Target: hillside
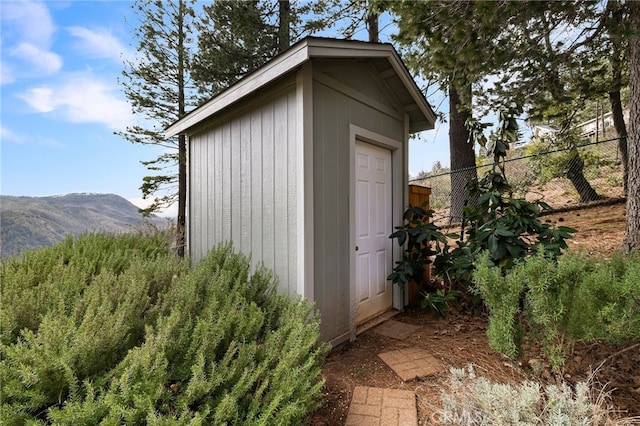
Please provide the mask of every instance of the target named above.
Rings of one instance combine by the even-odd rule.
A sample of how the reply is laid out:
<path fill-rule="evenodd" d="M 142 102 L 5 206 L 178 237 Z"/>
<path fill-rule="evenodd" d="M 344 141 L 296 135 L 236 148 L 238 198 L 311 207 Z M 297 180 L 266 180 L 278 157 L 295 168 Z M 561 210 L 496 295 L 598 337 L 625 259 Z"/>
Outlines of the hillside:
<path fill-rule="evenodd" d="M 145 222 L 151 221 L 157 224 L 166 223 L 163 219 L 158 218 L 144 219 L 137 207 L 124 198 L 114 194 L 95 194 L 78 193 L 58 196 L 38 197 L 14 196 L 0 196 L 0 255 L 4 258 L 31 249 L 56 243 L 62 240 L 68 235 L 78 235 L 87 231 L 101 231 L 119 233 L 134 230 Z"/>

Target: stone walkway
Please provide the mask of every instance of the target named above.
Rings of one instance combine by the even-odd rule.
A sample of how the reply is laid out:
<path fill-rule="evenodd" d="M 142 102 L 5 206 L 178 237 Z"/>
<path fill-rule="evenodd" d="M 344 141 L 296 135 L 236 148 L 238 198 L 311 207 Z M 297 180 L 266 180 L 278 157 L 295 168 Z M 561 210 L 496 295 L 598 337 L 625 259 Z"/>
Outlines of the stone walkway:
<path fill-rule="evenodd" d="M 420 377 L 424 377 L 436 374 L 443 370 L 444 366 L 425 350 L 416 348 L 406 348 L 387 352 L 377 355 L 404 381 L 410 381 Z"/>
<path fill-rule="evenodd" d="M 369 426 L 373 425 L 388 426 L 418 426 L 416 401 L 414 392 L 409 390 L 356 386 L 353 395 L 346 421 L 346 425 L 355 426 Z M 425 350 L 416 348 L 405 348 L 379 354 L 379 356 L 404 382 L 439 373 L 445 367 Z M 396 339 L 403 340 L 416 331 L 419 327 L 393 320 L 389 320 L 371 330 Z"/>
<path fill-rule="evenodd" d="M 375 425 L 386 426 L 417 426 L 417 413 L 415 395 L 413 391 L 393 389 L 357 386 L 354 391 L 346 422 L 347 426 L 371 426 Z"/>
<path fill-rule="evenodd" d="M 421 327 L 418 326 L 404 323 L 399 321 L 393 320 L 388 320 L 383 323 L 372 329 L 372 331 L 385 336 L 401 340 L 404 340 Z"/>

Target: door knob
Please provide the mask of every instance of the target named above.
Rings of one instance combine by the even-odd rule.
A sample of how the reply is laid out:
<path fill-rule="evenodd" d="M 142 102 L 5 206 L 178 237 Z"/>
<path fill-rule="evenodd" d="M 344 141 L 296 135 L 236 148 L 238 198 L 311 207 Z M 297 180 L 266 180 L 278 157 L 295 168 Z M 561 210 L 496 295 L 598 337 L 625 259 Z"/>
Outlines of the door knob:
<path fill-rule="evenodd" d="M 358 251 L 359 249 L 358 245 L 357 247 L 356 245 L 355 250 Z"/>

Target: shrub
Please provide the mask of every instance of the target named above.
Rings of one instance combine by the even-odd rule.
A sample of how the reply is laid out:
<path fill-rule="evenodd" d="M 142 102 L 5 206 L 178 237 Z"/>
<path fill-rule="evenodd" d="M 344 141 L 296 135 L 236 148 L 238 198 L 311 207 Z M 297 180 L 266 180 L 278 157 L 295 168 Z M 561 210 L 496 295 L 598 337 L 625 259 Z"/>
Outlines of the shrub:
<path fill-rule="evenodd" d="M 187 270 L 187 264 L 173 256 L 162 233 L 146 235 L 140 234 L 116 236 L 104 234 L 84 235 L 74 240 L 70 238 L 56 246 L 24 253 L 22 257 L 3 262 L 0 271 L 3 299 L 1 357 L 0 367 L 2 418 L 10 424 L 18 419 L 43 419 L 48 408 L 81 395 L 83 381 L 99 382 L 119 363 L 129 350 L 143 341 L 146 326 L 153 323 L 158 314 L 158 303 L 169 289 L 176 276 Z"/>
<path fill-rule="evenodd" d="M 509 270 L 516 261 L 534 254 L 543 249 L 549 257 L 558 257 L 567 246 L 566 241 L 576 231 L 572 228 L 560 226 L 556 228 L 540 220 L 541 211 L 550 207 L 542 202 L 532 202 L 512 196 L 515 190 L 506 175 L 506 159 L 510 145 L 516 144 L 520 136 L 516 119 L 521 112 L 520 108 L 514 106 L 500 112 L 499 128 L 487 138 L 483 133 L 488 124 L 470 120 L 467 123 L 472 140 L 482 146 L 493 159 L 491 167 L 480 180 L 471 180 L 467 186 L 469 193 L 469 205 L 465 206 L 460 235 L 449 236 L 458 239 L 453 247 L 444 246 L 439 256 L 435 258 L 434 269 L 436 274 L 446 279 L 452 279 L 469 286 L 477 257 L 481 251 L 488 252 L 490 260 L 505 272 Z"/>
<path fill-rule="evenodd" d="M 54 310 L 60 310 L 69 315 L 77 308 L 76 317 L 82 317 L 85 292 L 93 292 L 102 285 L 93 285 L 96 280 L 116 280 L 124 272 L 132 273 L 148 262 L 157 261 L 153 266 L 145 267 L 140 271 L 141 279 L 148 281 L 150 297 L 163 294 L 177 270 L 185 269 L 186 265 L 179 265 L 172 255 L 165 233 L 157 232 L 147 234 L 141 232 L 134 234 L 125 234 L 118 236 L 100 233 L 83 235 L 75 239 L 70 237 L 55 246 L 24 252 L 22 256 L 2 261 L 0 272 L 0 287 L 3 298 L 3 311 L 0 320 L 0 342 L 4 344 L 15 343 L 20 332 L 26 329 L 36 332 L 45 315 Z"/>
<path fill-rule="evenodd" d="M 597 390 L 593 381 L 581 382 L 572 387 L 563 382 L 557 385 L 541 386 L 538 382 L 526 381 L 518 385 L 494 383 L 485 378 L 476 376 L 473 367 L 469 366 L 466 370 L 452 368 L 448 391 L 442 392 L 443 412 L 435 414 L 434 419 L 439 424 L 478 425 L 575 425 L 635 424 L 637 419 L 621 419 L 609 403 L 609 394 L 602 389 Z"/>
<path fill-rule="evenodd" d="M 446 244 L 446 239 L 440 230 L 440 227 L 431 222 L 434 210 L 426 210 L 426 202 L 419 206 L 409 206 L 403 215 L 403 224 L 395 227 L 396 231 L 388 238 L 395 239 L 400 247 L 405 247 L 402 260 L 397 261 L 392 273 L 386 278 L 397 284 L 406 285 L 412 280 L 421 286 L 423 281 L 425 266 L 431 264 L 433 256 L 442 254 L 442 246 Z"/>
<path fill-rule="evenodd" d="M 505 274 L 491 262 L 486 254 L 480 260 L 473 276 L 475 283 L 474 290 L 480 294 L 490 311 L 488 334 L 489 342 L 495 349 L 513 358 L 521 348 L 519 336 L 524 330 L 517 325 L 523 322 L 527 325 L 526 330 L 530 341 L 541 346 L 545 355 L 556 371 L 561 367 L 566 352 L 572 343 L 581 340 L 588 342 L 598 340 L 613 344 L 621 344 L 640 338 L 640 255 L 634 253 L 626 257 L 616 253 L 611 260 L 598 260 L 575 254 L 566 255 L 555 261 L 546 258 L 540 253 L 516 264 L 514 268 Z"/>
<path fill-rule="evenodd" d="M 514 358 L 520 351 L 519 333 L 519 324 L 517 316 L 520 311 L 520 301 L 523 289 L 521 272 L 517 267 L 504 276 L 501 269 L 497 267 L 489 260 L 489 256 L 485 253 L 479 260 L 473 273 L 474 285 L 472 290 L 481 296 L 490 313 L 487 334 L 491 346 L 498 351 Z"/>
<path fill-rule="evenodd" d="M 54 250 L 60 263 L 43 267 L 32 260 L 22 264 L 17 260 L 3 267 L 2 276 L 28 276 L 23 269 L 29 265 L 44 270 L 66 269 L 70 264 L 84 265 L 76 272 L 41 282 L 37 279 L 21 286 L 26 290 L 13 292 L 35 295 L 32 300 L 40 319 L 22 327 L 17 314 L 12 316 L 13 332 L 6 335 L 0 365 L 2 417 L 7 424 L 36 423 L 77 424 L 297 424 L 318 404 L 322 383 L 318 378 L 327 346 L 318 343 L 319 318 L 312 316 L 310 305 L 277 294 L 272 273 L 262 267 L 251 273 L 248 259 L 224 245 L 213 250 L 191 271 L 166 250 L 124 250 L 126 240 L 104 245 L 99 235 L 95 244 L 129 253 L 121 257 L 90 250 L 81 253 L 95 253 L 94 259 L 75 259 L 81 250 L 64 257 Z M 56 295 L 51 300 L 42 300 L 40 284 Z M 19 279 L 11 279 L 13 287 L 21 287 Z"/>

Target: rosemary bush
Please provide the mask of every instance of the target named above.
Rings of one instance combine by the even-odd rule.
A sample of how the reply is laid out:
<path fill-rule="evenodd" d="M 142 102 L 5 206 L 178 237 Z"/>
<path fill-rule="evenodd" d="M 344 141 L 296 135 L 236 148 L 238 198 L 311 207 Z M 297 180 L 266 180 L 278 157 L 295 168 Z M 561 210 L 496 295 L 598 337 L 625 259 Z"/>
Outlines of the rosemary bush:
<path fill-rule="evenodd" d="M 193 270 L 173 255 L 162 235 L 110 236 L 99 234 L 68 240 L 58 246 L 29 253 L 2 264 L 3 309 L 0 372 L 0 416 L 5 424 L 265 424 L 298 424 L 318 405 L 322 383 L 318 378 L 327 347 L 318 343 L 319 319 L 312 316 L 309 304 L 276 294 L 273 273 L 261 267 L 252 273 L 248 257 L 233 252 L 231 245 L 219 246 L 202 259 Z"/>
<path fill-rule="evenodd" d="M 482 296 L 490 311 L 488 334 L 489 342 L 495 349 L 512 357 L 516 356 L 520 349 L 521 335 L 526 329 L 519 325 L 525 323 L 529 341 L 539 345 L 555 370 L 560 369 L 567 351 L 572 343 L 581 340 L 588 342 L 599 340 L 612 344 L 623 344 L 640 338 L 640 255 L 633 253 L 627 256 L 615 254 L 611 260 L 590 258 L 580 254 L 567 254 L 554 261 L 545 257 L 542 251 L 537 255 L 520 261 L 506 274 L 493 264 L 486 254 L 481 257 L 473 276 L 475 284 L 474 290 Z"/>

